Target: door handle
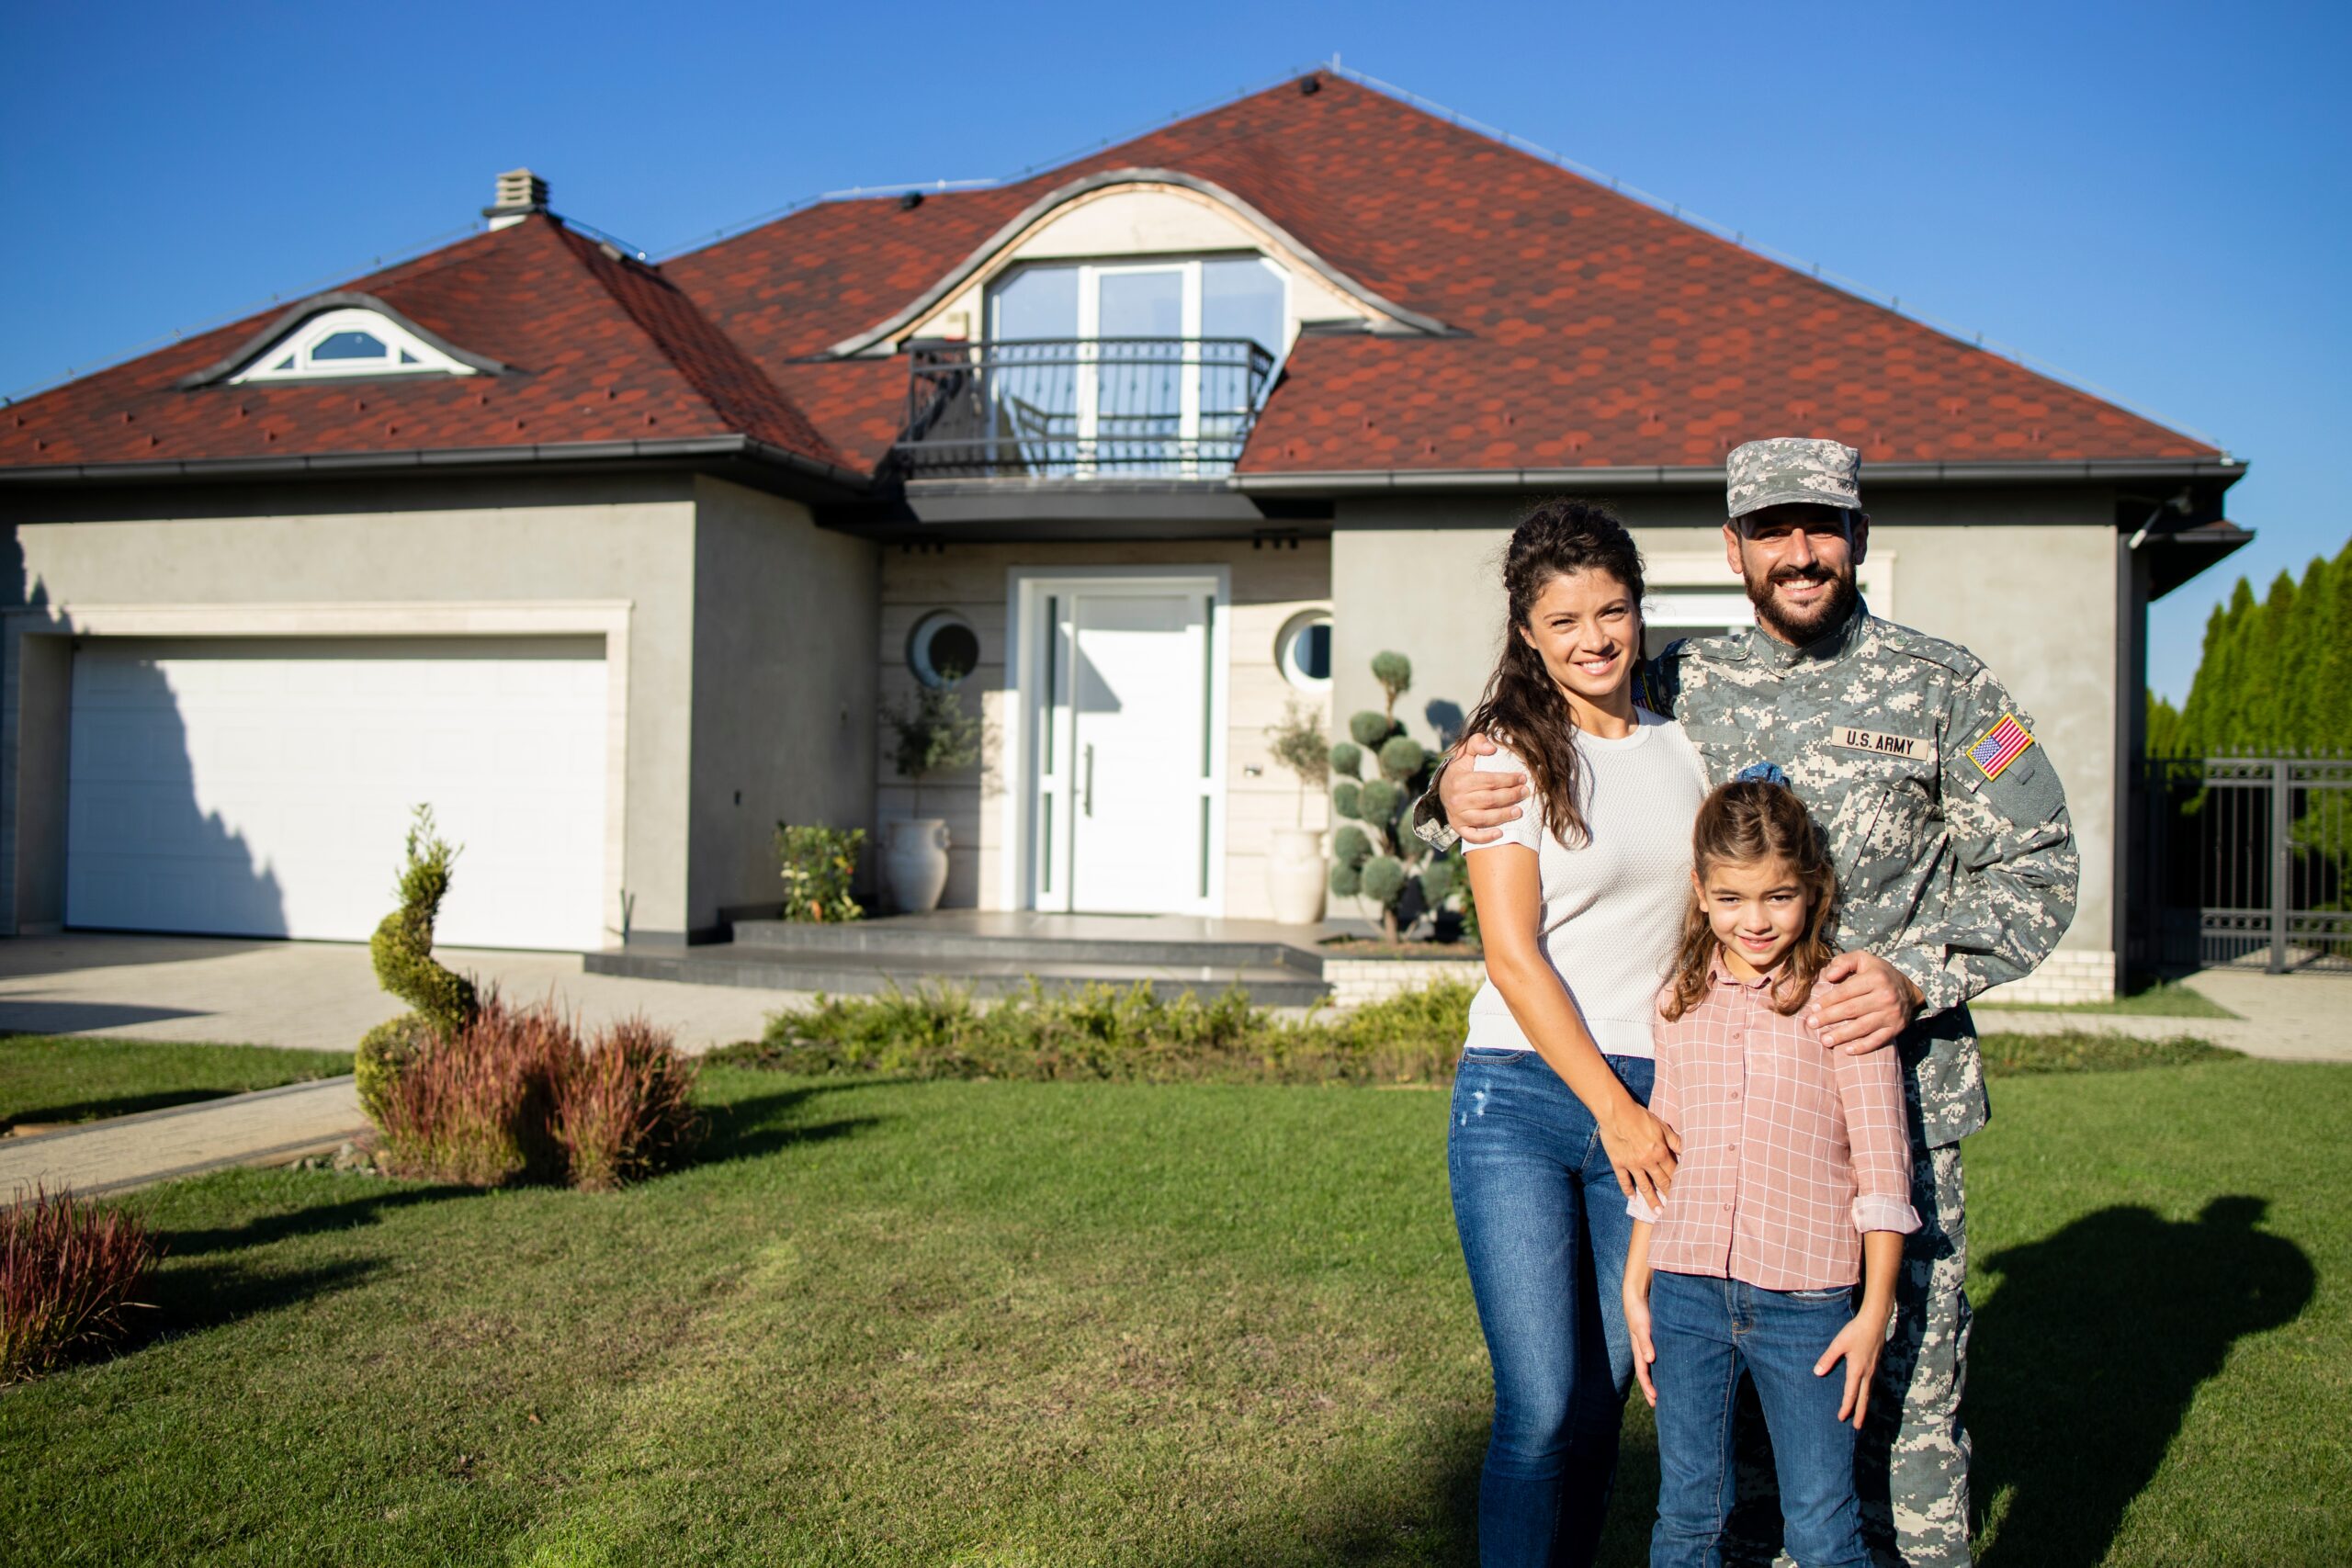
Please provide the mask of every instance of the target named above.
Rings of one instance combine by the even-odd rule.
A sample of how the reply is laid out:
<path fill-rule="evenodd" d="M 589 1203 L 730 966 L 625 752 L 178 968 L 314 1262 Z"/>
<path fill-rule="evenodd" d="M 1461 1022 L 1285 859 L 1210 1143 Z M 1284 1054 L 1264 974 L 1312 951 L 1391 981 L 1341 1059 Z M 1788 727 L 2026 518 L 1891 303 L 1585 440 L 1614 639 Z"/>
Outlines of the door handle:
<path fill-rule="evenodd" d="M 1094 758 L 1094 746 L 1091 742 L 1084 747 L 1083 813 L 1089 818 L 1092 817 Z"/>

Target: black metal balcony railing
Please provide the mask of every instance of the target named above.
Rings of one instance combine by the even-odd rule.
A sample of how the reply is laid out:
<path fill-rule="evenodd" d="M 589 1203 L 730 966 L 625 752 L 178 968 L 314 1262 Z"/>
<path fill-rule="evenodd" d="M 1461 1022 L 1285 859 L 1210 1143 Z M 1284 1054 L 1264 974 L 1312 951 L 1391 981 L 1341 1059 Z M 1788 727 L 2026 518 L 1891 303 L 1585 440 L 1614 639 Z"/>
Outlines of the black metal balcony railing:
<path fill-rule="evenodd" d="M 910 348 L 910 376 L 906 422 L 892 452 L 892 468 L 907 478 L 1219 478 L 1230 473 L 1251 430 L 1272 371 L 1273 355 L 1253 340 L 1236 338 L 1096 338 L 917 343 Z"/>

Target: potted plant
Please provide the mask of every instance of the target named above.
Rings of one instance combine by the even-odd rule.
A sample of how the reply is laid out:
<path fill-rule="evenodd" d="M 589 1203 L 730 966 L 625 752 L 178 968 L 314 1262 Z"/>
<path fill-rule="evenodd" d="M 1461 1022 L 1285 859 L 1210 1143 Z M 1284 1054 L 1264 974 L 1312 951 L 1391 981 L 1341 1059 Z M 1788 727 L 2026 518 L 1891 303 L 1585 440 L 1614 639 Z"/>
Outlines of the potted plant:
<path fill-rule="evenodd" d="M 1326 881 L 1320 830 L 1304 827 L 1304 803 L 1309 788 L 1320 793 L 1329 778 L 1330 749 L 1319 717 L 1295 700 L 1287 705 L 1283 721 L 1267 728 L 1271 757 L 1298 778 L 1299 791 L 1295 828 L 1273 829 L 1267 866 L 1268 889 L 1275 920 L 1288 924 L 1312 924 L 1321 919 Z"/>
<path fill-rule="evenodd" d="M 948 873 L 949 834 L 945 819 L 921 816 L 921 784 L 926 776 L 967 766 L 979 758 L 983 721 L 965 711 L 957 694 L 958 681 L 952 679 L 922 688 L 912 705 L 886 704 L 881 712 L 896 736 L 894 760 L 898 773 L 915 785 L 915 817 L 888 823 L 882 866 L 894 903 L 901 912 L 928 912 L 937 907 Z"/>

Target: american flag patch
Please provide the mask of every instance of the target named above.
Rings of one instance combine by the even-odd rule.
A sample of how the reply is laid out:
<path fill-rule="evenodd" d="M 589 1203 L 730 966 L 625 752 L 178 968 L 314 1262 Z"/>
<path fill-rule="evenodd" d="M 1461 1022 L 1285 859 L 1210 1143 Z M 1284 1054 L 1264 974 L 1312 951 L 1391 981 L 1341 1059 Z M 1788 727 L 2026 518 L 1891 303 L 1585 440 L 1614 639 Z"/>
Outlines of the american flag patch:
<path fill-rule="evenodd" d="M 2005 716 L 1988 733 L 1969 750 L 1968 755 L 1988 780 L 1995 779 L 2021 754 L 2034 744 L 2034 738 L 2011 716 Z"/>

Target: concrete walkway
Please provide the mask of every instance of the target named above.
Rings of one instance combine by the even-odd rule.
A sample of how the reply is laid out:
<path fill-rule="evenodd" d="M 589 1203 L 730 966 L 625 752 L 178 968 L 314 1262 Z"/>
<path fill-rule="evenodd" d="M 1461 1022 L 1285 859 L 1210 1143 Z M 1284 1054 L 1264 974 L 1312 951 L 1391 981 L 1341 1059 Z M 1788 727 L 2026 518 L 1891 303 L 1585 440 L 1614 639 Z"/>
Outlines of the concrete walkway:
<path fill-rule="evenodd" d="M 235 1043 L 325 1049 L 351 1049 L 368 1028 L 403 1010 L 378 987 L 365 944 L 73 933 L 0 940 L 0 1032 L 94 1035 L 154 1041 Z M 585 974 L 579 954 L 441 949 L 435 955 L 450 967 L 495 983 L 508 999 L 532 1001 L 553 994 L 588 1027 L 638 1011 L 677 1032 L 681 1046 L 691 1052 L 762 1034 L 768 1013 L 807 999 L 805 993 L 714 987 Z"/>
<path fill-rule="evenodd" d="M 65 1186 L 87 1197 L 228 1166 L 280 1164 L 330 1150 L 368 1129 L 352 1077 L 345 1076 L 108 1120 L 88 1125 L 0 1141 L 0 1204 L 29 1193 L 37 1182 L 53 1191 Z"/>
<path fill-rule="evenodd" d="M 2217 968 L 2199 972 L 2186 981 L 2191 989 L 2242 1016 L 2236 1019 L 2188 1019 L 1982 1007 L 1975 1013 L 1981 1030 L 2047 1034 L 2075 1030 L 2120 1033 L 2145 1040 L 2190 1036 L 2256 1056 L 2279 1060 L 2352 1063 L 2352 975 L 2271 975 L 2245 969 Z"/>

